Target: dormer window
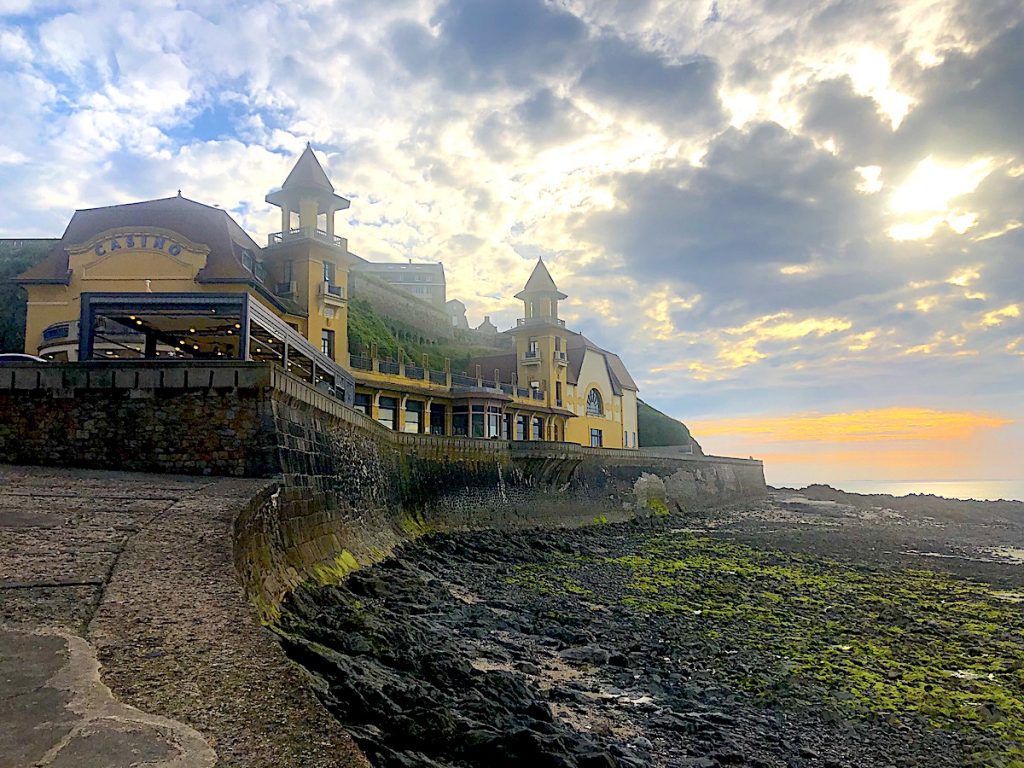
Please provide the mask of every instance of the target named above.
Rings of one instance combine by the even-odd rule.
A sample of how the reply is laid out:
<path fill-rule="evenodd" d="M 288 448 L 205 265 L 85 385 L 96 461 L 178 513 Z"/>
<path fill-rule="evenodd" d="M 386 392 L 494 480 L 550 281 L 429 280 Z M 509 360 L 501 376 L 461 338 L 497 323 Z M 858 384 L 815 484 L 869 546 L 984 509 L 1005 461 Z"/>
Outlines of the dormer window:
<path fill-rule="evenodd" d="M 249 248 L 244 248 L 241 252 L 242 263 L 244 268 L 252 274 L 258 281 L 263 282 L 265 278 L 265 269 L 262 262 L 256 258 L 255 254 Z"/>

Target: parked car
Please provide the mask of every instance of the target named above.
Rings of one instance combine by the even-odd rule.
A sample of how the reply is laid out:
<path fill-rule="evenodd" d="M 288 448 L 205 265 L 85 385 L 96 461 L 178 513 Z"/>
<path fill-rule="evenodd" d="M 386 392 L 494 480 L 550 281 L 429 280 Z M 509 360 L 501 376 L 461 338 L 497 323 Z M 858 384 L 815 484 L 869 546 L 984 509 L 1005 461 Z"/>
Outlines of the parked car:
<path fill-rule="evenodd" d="M 23 363 L 27 362 L 44 363 L 49 362 L 45 359 L 35 355 L 19 353 L 0 353 L 0 365 L 12 363 Z"/>

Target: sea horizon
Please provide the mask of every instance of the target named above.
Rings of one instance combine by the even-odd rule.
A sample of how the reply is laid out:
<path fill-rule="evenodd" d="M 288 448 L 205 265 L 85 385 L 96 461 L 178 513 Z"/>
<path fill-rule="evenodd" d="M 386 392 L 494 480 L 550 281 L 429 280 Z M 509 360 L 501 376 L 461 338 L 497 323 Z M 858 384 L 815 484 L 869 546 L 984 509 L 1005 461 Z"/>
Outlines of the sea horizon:
<path fill-rule="evenodd" d="M 836 489 L 852 493 L 867 494 L 890 494 L 897 497 L 915 494 L 929 494 L 955 500 L 997 501 L 1001 500 L 1024 502 L 1024 480 L 971 480 L 887 481 L 857 480 L 806 482 L 773 482 L 769 479 L 769 484 L 778 487 L 793 487 L 798 488 L 816 484 L 828 485 Z"/>

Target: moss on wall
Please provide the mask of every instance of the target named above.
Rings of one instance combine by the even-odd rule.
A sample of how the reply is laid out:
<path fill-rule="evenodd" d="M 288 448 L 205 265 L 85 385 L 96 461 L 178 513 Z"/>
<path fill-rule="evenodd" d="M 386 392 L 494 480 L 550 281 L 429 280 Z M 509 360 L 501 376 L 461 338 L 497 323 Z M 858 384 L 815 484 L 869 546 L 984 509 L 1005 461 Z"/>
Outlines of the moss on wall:
<path fill-rule="evenodd" d="M 41 261 L 53 246 L 55 241 L 43 240 L 0 240 L 0 352 L 20 352 L 24 350 L 25 338 L 26 294 L 22 288 L 10 280 Z"/>
<path fill-rule="evenodd" d="M 674 446 L 692 444 L 696 453 L 702 452 L 698 443 L 693 438 L 687 426 L 681 422 L 654 408 L 642 400 L 638 400 L 638 441 L 640 447 Z"/>
<path fill-rule="evenodd" d="M 380 358 L 397 359 L 401 350 L 412 364 L 421 365 L 426 354 L 428 367 L 435 370 L 443 370 L 445 359 L 451 360 L 451 369 L 454 374 L 465 372 L 470 358 L 494 353 L 496 348 L 479 345 L 477 335 L 452 328 L 452 334 L 439 335 L 430 323 L 421 326 L 406 322 L 398 317 L 384 315 L 378 312 L 367 298 L 353 297 L 349 303 L 349 320 L 348 331 L 349 349 L 352 354 L 368 356 L 372 347 L 376 344 Z"/>

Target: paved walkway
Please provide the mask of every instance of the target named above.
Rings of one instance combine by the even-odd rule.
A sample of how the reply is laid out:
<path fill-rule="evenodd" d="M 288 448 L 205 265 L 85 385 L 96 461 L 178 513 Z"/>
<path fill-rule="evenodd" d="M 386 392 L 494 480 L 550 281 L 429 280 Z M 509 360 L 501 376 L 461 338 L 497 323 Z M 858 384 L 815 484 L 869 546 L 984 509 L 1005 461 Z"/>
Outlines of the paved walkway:
<path fill-rule="evenodd" d="M 231 525 L 235 514 L 264 482 L 108 472 L 23 468 L 0 465 L 0 628 L 0 768 L 31 766 L 90 768 L 245 766 L 367 766 L 349 737 L 316 701 L 303 674 L 287 661 L 273 636 L 258 625 L 234 574 L 231 549 Z"/>

